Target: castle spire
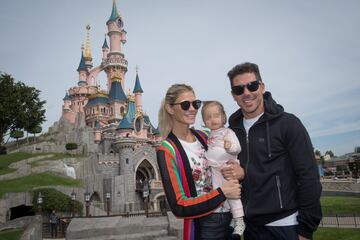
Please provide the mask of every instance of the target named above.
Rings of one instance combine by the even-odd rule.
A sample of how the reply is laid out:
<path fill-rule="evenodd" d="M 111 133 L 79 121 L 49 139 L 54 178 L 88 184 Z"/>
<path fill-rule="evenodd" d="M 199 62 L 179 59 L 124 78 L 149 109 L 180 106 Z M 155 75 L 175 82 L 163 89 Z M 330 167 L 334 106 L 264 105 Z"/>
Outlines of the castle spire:
<path fill-rule="evenodd" d="M 91 60 L 92 62 L 92 58 L 90 48 L 90 29 L 91 29 L 90 25 L 87 25 L 86 28 L 87 32 L 86 43 L 85 48 L 85 52 L 84 56 L 85 60 L 90 62 Z"/>
<path fill-rule="evenodd" d="M 136 79 L 134 88 L 133 93 L 143 93 L 143 90 L 142 90 L 138 74 L 138 66 L 136 66 Z"/>
<path fill-rule="evenodd" d="M 84 71 L 88 70 L 86 68 L 85 61 L 83 53 L 83 49 L 81 52 L 81 59 L 77 70 L 79 73 L 82 69 Z"/>
<path fill-rule="evenodd" d="M 115 0 L 113 0 L 113 3 L 111 15 L 108 21 L 108 22 L 113 21 L 114 21 L 121 16 L 119 14 L 118 12 Z"/>
<path fill-rule="evenodd" d="M 107 42 L 106 35 L 105 33 L 105 37 L 104 42 L 102 48 L 103 49 L 109 49 Z"/>

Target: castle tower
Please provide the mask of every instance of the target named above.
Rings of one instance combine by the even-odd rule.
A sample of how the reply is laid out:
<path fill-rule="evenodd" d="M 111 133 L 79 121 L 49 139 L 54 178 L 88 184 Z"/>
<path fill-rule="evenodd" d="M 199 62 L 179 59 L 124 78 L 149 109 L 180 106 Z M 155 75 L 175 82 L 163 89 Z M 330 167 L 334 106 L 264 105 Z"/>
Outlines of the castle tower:
<path fill-rule="evenodd" d="M 133 92 L 135 95 L 136 110 L 140 112 L 142 111 L 142 95 L 143 91 L 141 87 L 139 78 L 138 73 L 138 68 L 136 68 L 136 79 L 134 88 Z"/>
<path fill-rule="evenodd" d="M 90 49 L 90 29 L 91 29 L 90 25 L 87 25 L 86 27 L 87 33 L 85 49 L 84 55 L 85 63 L 87 70 L 90 70 L 93 66 L 92 61 L 92 57 Z"/>
<path fill-rule="evenodd" d="M 87 85 L 86 79 L 88 74 L 88 71 L 86 67 L 85 60 L 83 53 L 83 51 L 82 50 L 81 59 L 77 70 L 79 74 L 79 77 L 78 86 L 83 86 Z M 83 50 L 83 47 L 82 48 Z"/>
<path fill-rule="evenodd" d="M 107 59 L 104 68 L 107 74 L 108 82 L 108 89 L 111 85 L 111 80 L 114 76 L 116 74 L 121 76 L 121 85 L 124 90 L 124 84 L 125 74 L 127 70 L 128 63 L 124 55 L 121 51 L 121 44 L 124 44 L 126 41 L 126 32 L 123 28 L 124 24 L 122 18 L 118 12 L 116 5 L 115 0 L 113 0 L 113 4 L 111 16 L 107 22 L 109 41 L 110 39 L 110 51 L 107 55 Z"/>
<path fill-rule="evenodd" d="M 65 96 L 63 99 L 64 103 L 63 107 L 63 111 L 70 111 L 71 99 L 68 94 L 67 92 Z"/>
<path fill-rule="evenodd" d="M 108 52 L 109 54 L 109 49 L 106 38 L 106 34 L 105 37 L 104 42 L 102 48 L 103 55 L 102 59 L 102 63 L 106 63 L 105 62 L 107 58 Z"/>
<path fill-rule="evenodd" d="M 117 122 L 122 119 L 125 113 L 126 105 L 127 98 L 123 90 L 121 83 L 121 76 L 117 74 L 115 74 L 111 79 L 111 85 L 109 93 L 110 107 L 110 117 L 109 122 Z"/>

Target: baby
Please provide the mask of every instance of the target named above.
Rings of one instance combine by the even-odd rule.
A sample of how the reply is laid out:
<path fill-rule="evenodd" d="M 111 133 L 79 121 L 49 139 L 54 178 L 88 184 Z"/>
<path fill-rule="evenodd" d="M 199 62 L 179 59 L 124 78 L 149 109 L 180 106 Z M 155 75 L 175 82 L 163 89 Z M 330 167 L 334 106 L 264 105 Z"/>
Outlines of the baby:
<path fill-rule="evenodd" d="M 229 160 L 236 159 L 241 150 L 240 144 L 234 132 L 230 129 L 224 127 L 226 120 L 226 116 L 224 108 L 220 102 L 216 101 L 205 101 L 202 110 L 202 116 L 205 127 L 209 128 L 210 132 L 208 140 L 208 151 L 206 151 L 206 155 L 209 165 L 212 169 L 212 177 L 213 189 L 221 186 L 224 179 L 221 173 L 221 169 L 226 166 L 226 164 Z M 240 199 L 236 199 L 234 200 L 227 200 L 224 205 L 230 207 L 233 218 L 234 228 L 233 237 L 242 235 L 245 229 L 245 224 L 243 219 L 244 213 L 242 204 Z"/>

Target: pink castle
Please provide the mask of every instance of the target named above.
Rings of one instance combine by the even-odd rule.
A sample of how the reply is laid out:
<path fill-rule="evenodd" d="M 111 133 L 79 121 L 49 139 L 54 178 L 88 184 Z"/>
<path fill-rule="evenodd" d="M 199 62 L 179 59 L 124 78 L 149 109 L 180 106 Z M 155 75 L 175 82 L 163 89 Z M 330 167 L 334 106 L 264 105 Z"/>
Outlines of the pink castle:
<path fill-rule="evenodd" d="M 93 68 L 92 58 L 90 48 L 89 25 L 86 27 L 87 31 L 86 46 L 82 50 L 80 63 L 77 69 L 79 76 L 77 86 L 71 87 L 63 98 L 64 104 L 62 108 L 62 117 L 74 125 L 78 117 L 88 126 L 95 129 L 95 141 L 101 141 L 104 133 L 114 132 L 119 137 L 133 137 L 145 139 L 149 138 L 154 141 L 159 141 L 159 132 L 151 123 L 148 115 L 143 112 L 142 105 L 142 96 L 143 92 L 137 71 L 133 94 L 125 94 L 124 90 L 125 76 L 127 69 L 128 63 L 122 51 L 122 45 L 126 43 L 126 33 L 123 20 L 118 11 L 114 0 L 111 15 L 109 19 L 106 23 L 108 30 L 108 35 L 110 43 L 110 48 L 108 47 L 106 36 L 102 48 L 103 55 L 101 64 Z M 103 70 L 106 74 L 107 78 L 107 89 L 103 91 L 97 83 L 97 77 Z"/>

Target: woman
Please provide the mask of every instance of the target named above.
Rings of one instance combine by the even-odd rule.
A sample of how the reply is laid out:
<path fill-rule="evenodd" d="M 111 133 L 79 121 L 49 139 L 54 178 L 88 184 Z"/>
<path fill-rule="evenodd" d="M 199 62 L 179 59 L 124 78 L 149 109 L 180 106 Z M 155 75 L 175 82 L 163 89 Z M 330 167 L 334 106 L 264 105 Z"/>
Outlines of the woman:
<path fill-rule="evenodd" d="M 159 122 L 160 130 L 163 140 L 157 152 L 157 159 L 165 193 L 170 207 L 175 216 L 184 219 L 183 239 L 187 240 L 200 239 L 226 239 L 228 236 L 228 227 L 231 220 L 231 215 L 228 210 L 215 212 L 224 202 L 228 198 L 240 198 L 240 186 L 237 180 L 224 181 L 223 185 L 216 189 L 212 189 L 210 168 L 205 157 L 205 152 L 207 148 L 207 137 L 205 133 L 190 128 L 190 125 L 194 124 L 197 112 L 201 105 L 201 101 L 196 99 L 193 89 L 185 84 L 175 84 L 169 88 L 163 101 L 159 113 Z"/>

